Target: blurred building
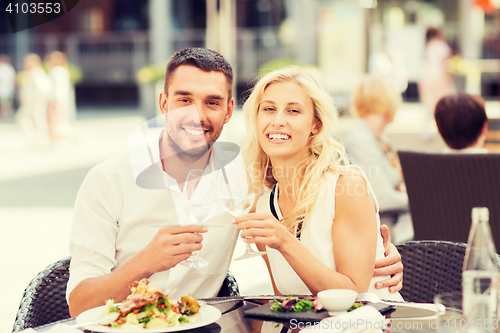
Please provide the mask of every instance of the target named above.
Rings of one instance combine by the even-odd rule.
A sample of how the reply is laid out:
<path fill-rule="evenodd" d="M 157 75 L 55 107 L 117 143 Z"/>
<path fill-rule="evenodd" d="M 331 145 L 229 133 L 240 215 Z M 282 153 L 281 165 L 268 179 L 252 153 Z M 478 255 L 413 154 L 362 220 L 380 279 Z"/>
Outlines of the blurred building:
<path fill-rule="evenodd" d="M 51 51 L 60 50 L 67 53 L 70 62 L 80 68 L 83 75 L 76 87 L 77 105 L 139 105 L 146 92 L 137 81 L 137 74 L 144 66 L 165 62 L 172 52 L 190 46 L 207 46 L 218 50 L 230 60 L 236 71 L 236 90 L 240 104 L 246 90 L 254 82 L 258 69 L 264 64 L 277 59 L 275 66 L 293 61 L 315 67 L 320 79 L 341 105 L 346 103 L 349 91 L 363 73 L 368 70 L 368 60 L 371 54 L 389 49 L 407 69 L 409 82 L 405 97 L 409 101 L 418 101 L 418 94 L 415 87 L 422 66 L 425 28 L 432 26 L 442 27 L 448 42 L 467 64 L 479 70 L 479 81 L 476 85 L 485 98 L 499 98 L 500 28 L 499 0 L 81 0 L 71 12 L 55 20 L 23 32 L 12 34 L 5 17 L 0 18 L 0 53 L 9 54 L 20 71 L 24 54 L 34 52 L 43 57 Z M 470 81 L 473 76 L 457 73 L 457 82 Z"/>

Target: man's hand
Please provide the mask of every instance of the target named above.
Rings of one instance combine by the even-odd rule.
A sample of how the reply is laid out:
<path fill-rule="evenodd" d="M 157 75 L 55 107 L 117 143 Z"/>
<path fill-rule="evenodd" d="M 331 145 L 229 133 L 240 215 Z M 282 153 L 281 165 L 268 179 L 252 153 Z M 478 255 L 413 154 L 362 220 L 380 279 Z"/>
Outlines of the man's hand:
<path fill-rule="evenodd" d="M 122 266 L 110 274 L 98 277 L 88 278 L 80 282 L 73 290 L 70 295 L 69 300 L 70 314 L 74 317 L 86 310 L 102 305 L 106 299 L 113 299 L 116 301 L 121 301 L 125 299 L 130 292 L 129 288 L 130 284 L 143 278 L 149 278 L 152 274 L 170 269 L 189 257 L 192 251 L 201 250 L 203 237 L 200 233 L 204 233 L 208 231 L 208 227 L 197 225 L 191 225 L 184 227 L 178 226 L 166 227 L 159 230 L 151 242 L 142 250 Z"/>
<path fill-rule="evenodd" d="M 390 241 L 390 237 L 388 227 L 385 225 L 381 225 L 380 231 L 383 238 L 383 242 L 385 251 L 385 257 L 380 259 L 376 260 L 375 265 L 374 276 L 378 276 L 391 275 L 390 279 L 377 282 L 375 286 L 378 289 L 389 287 L 389 292 L 394 293 L 402 289 L 403 273 L 403 265 L 401 261 L 401 256 L 395 246 Z"/>
<path fill-rule="evenodd" d="M 189 225 L 184 227 L 179 226 L 167 227 L 160 229 L 151 242 L 138 254 L 139 262 L 144 265 L 146 270 L 150 274 L 167 270 L 190 257 L 191 253 L 201 249 L 203 237 L 201 234 L 208 231 L 207 226 L 195 225 Z"/>

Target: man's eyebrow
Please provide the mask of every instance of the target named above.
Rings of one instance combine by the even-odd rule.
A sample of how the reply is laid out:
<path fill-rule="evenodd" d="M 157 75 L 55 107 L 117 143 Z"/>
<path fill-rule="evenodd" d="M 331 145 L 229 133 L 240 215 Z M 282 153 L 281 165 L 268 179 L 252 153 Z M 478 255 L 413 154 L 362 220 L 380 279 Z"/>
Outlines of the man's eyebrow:
<path fill-rule="evenodd" d="M 225 97 L 221 95 L 210 95 L 206 97 L 208 98 L 207 99 L 223 100 L 225 99 Z"/>
<path fill-rule="evenodd" d="M 173 95 L 177 95 L 188 96 L 192 95 L 189 91 L 177 90 L 175 90 L 173 94 Z"/>

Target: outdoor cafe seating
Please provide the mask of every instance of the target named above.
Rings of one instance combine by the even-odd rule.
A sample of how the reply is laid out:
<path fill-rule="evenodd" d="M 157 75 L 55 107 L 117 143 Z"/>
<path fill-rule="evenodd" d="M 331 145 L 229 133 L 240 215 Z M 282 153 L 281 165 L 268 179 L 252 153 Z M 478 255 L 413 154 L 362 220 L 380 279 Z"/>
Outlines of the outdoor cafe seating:
<path fill-rule="evenodd" d="M 493 238 L 497 245 L 500 240 L 500 178 L 498 174 L 500 167 L 500 154 L 437 154 L 401 151 L 399 153 L 407 186 L 416 240 L 396 244 L 404 266 L 404 277 L 403 288 L 400 292 L 406 302 L 432 304 L 436 295 L 451 292 L 460 292 L 462 288 L 462 268 L 467 246 L 466 245 L 471 223 L 471 208 L 479 206 L 488 207 L 490 211 L 490 222 Z M 72 323 L 65 297 L 66 286 L 69 276 L 69 256 L 49 266 L 33 279 L 24 292 L 12 331 L 19 331 L 30 328 L 42 331 L 60 322 Z M 217 297 L 204 300 L 217 303 L 220 299 L 222 304 L 227 304 L 221 318 L 209 327 L 209 332 L 251 332 L 255 330 L 244 312 L 263 304 L 252 300 L 246 296 L 240 296 L 238 286 L 233 276 L 229 272 Z M 272 299 L 273 295 L 258 295 L 252 298 Z M 500 268 L 500 257 L 497 253 L 497 264 Z M 398 310 L 394 314 L 397 319 Z"/>
<path fill-rule="evenodd" d="M 409 241 L 396 245 L 402 257 L 402 261 L 405 267 L 403 288 L 400 293 L 407 302 L 424 303 L 433 303 L 433 297 L 439 293 L 461 290 L 461 278 L 462 266 L 467 244 L 444 241 Z M 56 323 L 74 321 L 70 318 L 65 296 L 66 284 L 69 277 L 69 256 L 49 266 L 37 275 L 30 283 L 24 293 L 15 321 L 13 332 L 32 327 L 42 331 Z M 222 315 L 223 327 L 227 321 L 238 323 L 239 328 L 235 332 L 247 332 L 250 320 L 241 312 L 257 304 L 246 301 L 246 296 L 240 296 L 237 284 L 233 276 L 229 272 L 222 287 L 216 298 L 206 299 L 212 301 L 216 300 L 240 302 L 240 307 L 230 308 Z M 230 329 L 222 329 L 223 332 L 234 332 Z M 268 298 L 269 294 L 261 297 Z"/>

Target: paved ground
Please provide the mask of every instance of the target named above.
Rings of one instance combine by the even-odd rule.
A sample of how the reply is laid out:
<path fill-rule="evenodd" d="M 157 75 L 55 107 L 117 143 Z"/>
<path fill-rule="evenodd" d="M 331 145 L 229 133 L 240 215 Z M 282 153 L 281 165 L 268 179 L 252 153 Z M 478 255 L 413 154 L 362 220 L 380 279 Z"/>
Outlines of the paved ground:
<path fill-rule="evenodd" d="M 90 167 L 108 158 L 126 151 L 128 134 L 144 120 L 136 110 L 79 110 L 79 117 L 74 126 L 76 141 L 49 148 L 35 149 L 27 146 L 22 132 L 16 124 L 0 121 L 0 230 L 0 284 L 2 288 L 0 307 L 0 333 L 10 332 L 24 288 L 37 273 L 51 263 L 69 255 L 68 248 L 68 240 L 73 204 L 79 185 Z M 419 104 L 406 104 L 398 114 L 388 130 L 391 139 L 396 148 L 440 150 L 443 145 L 441 140 L 436 136 L 427 141 L 421 139 L 423 113 Z M 231 270 L 235 275 L 243 295 L 272 293 L 265 265 L 259 257 L 232 263 Z M 240 113 L 236 113 L 234 117 L 223 131 L 222 140 L 242 143 L 245 136 L 243 121 Z M 355 119 L 343 118 L 339 123 L 339 134 L 342 138 L 355 124 Z M 500 105 L 491 103 L 490 108 L 492 114 L 500 114 Z M 244 245 L 239 243 L 235 252 L 237 256 L 244 251 Z"/>

